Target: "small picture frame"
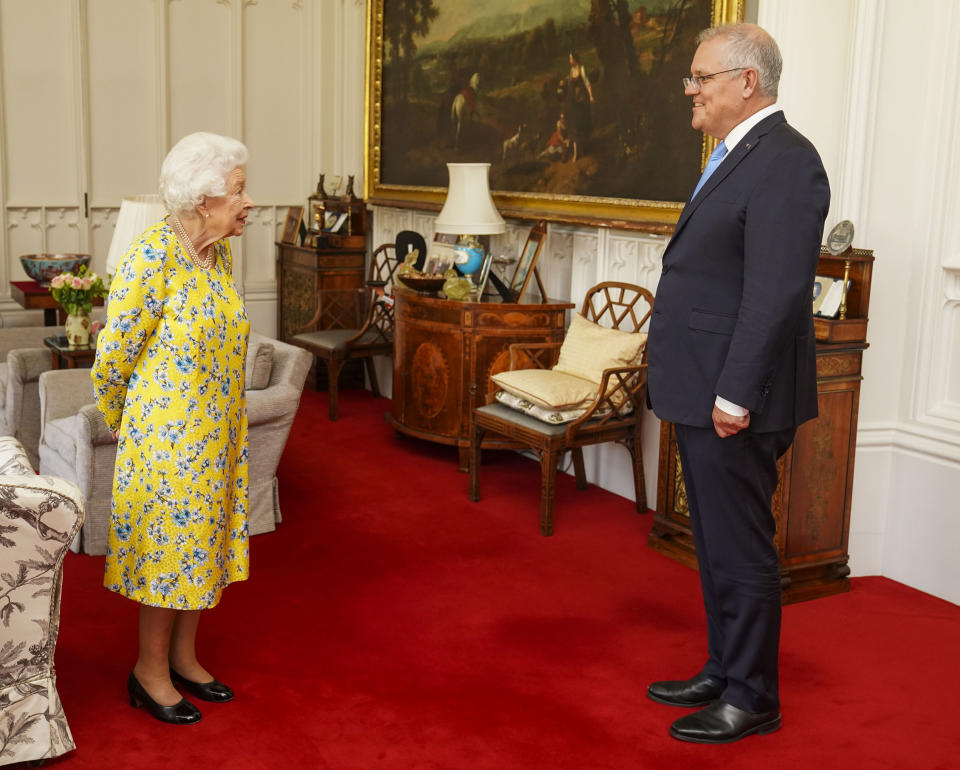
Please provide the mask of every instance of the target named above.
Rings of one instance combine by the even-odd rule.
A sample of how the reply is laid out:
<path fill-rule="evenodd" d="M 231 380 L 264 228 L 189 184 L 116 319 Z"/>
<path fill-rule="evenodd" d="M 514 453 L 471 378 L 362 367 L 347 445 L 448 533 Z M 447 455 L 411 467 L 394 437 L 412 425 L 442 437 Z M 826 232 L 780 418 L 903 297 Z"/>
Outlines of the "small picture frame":
<path fill-rule="evenodd" d="M 337 233 L 342 227 L 346 221 L 349 215 L 349 210 L 341 213 L 329 212 L 328 215 L 328 220 L 329 220 L 331 213 L 334 218 L 333 224 L 326 228 L 329 233 Z"/>
<path fill-rule="evenodd" d="M 516 269 L 510 282 L 509 287 L 515 302 L 520 302 L 526 291 L 534 272 L 539 255 L 546 237 L 547 221 L 541 220 L 532 227 L 518 260 Z"/>
<path fill-rule="evenodd" d="M 476 284 L 477 286 L 477 297 L 482 299 L 493 262 L 493 254 L 488 251 L 485 256 L 481 267 L 477 274 Z"/>
<path fill-rule="evenodd" d="M 423 268 L 423 273 L 443 275 L 455 262 L 454 248 L 460 238 L 457 234 L 436 233 L 427 255 Z"/>
<path fill-rule="evenodd" d="M 299 237 L 302 224 L 304 206 L 292 206 L 288 208 L 281 237 L 281 242 L 288 244 L 296 245 Z"/>

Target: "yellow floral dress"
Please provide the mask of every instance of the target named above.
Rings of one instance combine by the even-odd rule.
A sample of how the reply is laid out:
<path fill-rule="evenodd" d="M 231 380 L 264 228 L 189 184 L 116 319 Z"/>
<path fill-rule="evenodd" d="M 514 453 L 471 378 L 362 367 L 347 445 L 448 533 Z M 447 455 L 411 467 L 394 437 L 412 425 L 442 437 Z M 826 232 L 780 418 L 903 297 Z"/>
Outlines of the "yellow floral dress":
<path fill-rule="evenodd" d="M 215 244 L 217 262 L 209 271 L 194 265 L 169 226 L 162 221 L 148 229 L 123 257 L 110 289 L 107 324 L 99 334 L 92 376 L 97 403 L 109 428 L 120 432 L 113 484 L 112 512 L 104 581 L 105 587 L 146 605 L 182 609 L 204 609 L 218 604 L 224 586 L 248 577 L 247 485 L 248 481 L 247 419 L 244 392 L 244 371 L 249 323 L 233 280 L 231 254 L 226 239 Z"/>

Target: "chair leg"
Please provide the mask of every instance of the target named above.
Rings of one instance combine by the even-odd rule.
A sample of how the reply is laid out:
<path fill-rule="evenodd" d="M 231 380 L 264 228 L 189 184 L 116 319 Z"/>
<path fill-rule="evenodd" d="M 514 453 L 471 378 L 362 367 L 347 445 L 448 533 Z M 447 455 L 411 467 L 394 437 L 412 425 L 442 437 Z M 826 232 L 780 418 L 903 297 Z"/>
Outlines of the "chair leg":
<path fill-rule="evenodd" d="M 480 498 L 479 486 L 480 480 L 481 444 L 485 429 L 474 424 L 470 437 L 468 469 L 469 473 L 469 500 L 476 503 Z"/>
<path fill-rule="evenodd" d="M 376 371 L 372 357 L 368 357 L 364 359 L 365 365 L 370 382 L 372 392 L 375 397 L 380 397 L 381 393 L 380 393 Z"/>
<path fill-rule="evenodd" d="M 634 480 L 636 504 L 637 512 L 642 514 L 648 512 L 645 485 L 645 480 L 642 451 L 642 444 L 640 438 L 640 432 L 637 430 L 629 443 L 628 448 L 632 456 L 632 461 Z"/>
<path fill-rule="evenodd" d="M 582 451 L 580 447 L 570 449 L 574 466 L 576 482 L 576 488 L 581 490 L 586 489 L 588 485 L 586 480 L 584 463 Z"/>
<path fill-rule="evenodd" d="M 343 362 L 336 359 L 330 359 L 327 363 L 328 372 L 329 414 L 330 421 L 336 421 L 338 418 L 338 379 Z"/>
<path fill-rule="evenodd" d="M 557 460 L 557 452 L 553 450 L 543 450 L 540 457 L 541 467 L 541 535 L 548 536 L 553 535 L 553 510 Z"/>

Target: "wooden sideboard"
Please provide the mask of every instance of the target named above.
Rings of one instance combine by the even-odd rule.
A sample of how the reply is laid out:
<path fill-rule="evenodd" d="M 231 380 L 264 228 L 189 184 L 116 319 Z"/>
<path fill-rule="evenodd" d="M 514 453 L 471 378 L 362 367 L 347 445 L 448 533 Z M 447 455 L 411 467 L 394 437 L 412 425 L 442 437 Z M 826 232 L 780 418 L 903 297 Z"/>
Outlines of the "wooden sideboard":
<path fill-rule="evenodd" d="M 818 274 L 841 278 L 846 274 L 853 284 L 847 296 L 845 318 L 835 319 L 816 318 L 819 418 L 799 426 L 794 443 L 779 463 L 779 482 L 771 503 L 776 523 L 775 541 L 779 554 L 784 604 L 849 591 L 848 543 L 863 350 L 867 349 L 866 334 L 873 256 L 870 250 L 851 249 L 837 257 L 821 252 Z M 648 543 L 656 550 L 695 568 L 696 555 L 689 523 L 689 514 L 673 424 L 664 421 L 661 426 L 657 509 Z"/>
<path fill-rule="evenodd" d="M 467 472 L 472 409 L 487 403 L 487 394 L 494 390 L 489 377 L 509 368 L 509 345 L 517 342 L 562 341 L 565 328 L 565 312 L 575 305 L 559 301 L 510 303 L 498 302 L 460 302 L 431 295 L 420 295 L 395 284 L 394 288 L 395 308 L 392 423 L 397 431 L 411 436 L 458 447 L 460 470 Z M 512 448 L 516 445 L 505 439 L 484 439 L 484 448 Z"/>

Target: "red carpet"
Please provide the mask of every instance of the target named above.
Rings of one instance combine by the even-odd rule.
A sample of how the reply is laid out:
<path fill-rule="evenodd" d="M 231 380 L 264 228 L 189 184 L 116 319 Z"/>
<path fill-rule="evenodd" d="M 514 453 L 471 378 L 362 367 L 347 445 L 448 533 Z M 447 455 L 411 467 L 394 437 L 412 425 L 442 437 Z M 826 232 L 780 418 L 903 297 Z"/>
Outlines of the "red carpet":
<path fill-rule="evenodd" d="M 481 504 L 467 502 L 467 476 L 458 473 L 455 449 L 395 437 L 382 417 L 390 403 L 361 391 L 347 391 L 337 424 L 327 420 L 325 395 L 306 392 L 280 471 L 280 491 L 285 520 L 277 532 L 252 538 L 252 580 L 227 589 L 221 606 L 205 615 L 200 630 L 206 665 L 238 692 L 233 704 L 202 704 L 203 721 L 192 727 L 168 727 L 127 706 L 124 684 L 135 655 L 137 605 L 100 588 L 103 558 L 68 556 L 57 663 L 61 697 L 78 749 L 48 768 L 291 768 L 449 770 L 680 768 L 960 768 L 960 734 L 951 695 L 960 691 L 960 608 L 881 578 L 857 579 L 850 594 L 785 607 L 782 658 L 783 730 L 720 748 L 677 743 L 667 736 L 670 721 L 686 712 L 649 701 L 644 690 L 652 679 L 693 674 L 702 662 L 704 629 L 697 574 L 646 547 L 650 516 L 637 516 L 631 502 L 598 489 L 577 492 L 569 475 L 558 479 L 555 537 L 538 534 L 539 471 L 535 463 L 510 452 L 487 452 Z"/>

